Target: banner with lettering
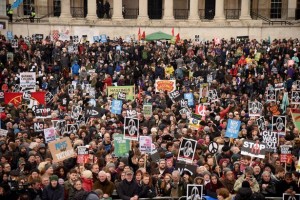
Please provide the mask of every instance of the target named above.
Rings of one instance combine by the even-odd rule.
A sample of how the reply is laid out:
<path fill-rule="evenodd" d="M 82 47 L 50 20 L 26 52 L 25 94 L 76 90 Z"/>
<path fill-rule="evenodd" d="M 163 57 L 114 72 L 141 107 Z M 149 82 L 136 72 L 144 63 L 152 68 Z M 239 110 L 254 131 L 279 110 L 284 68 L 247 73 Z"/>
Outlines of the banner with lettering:
<path fill-rule="evenodd" d="M 276 132 L 268 131 L 263 131 L 262 133 L 263 141 L 261 141 L 267 145 L 267 146 L 266 150 L 270 152 L 277 152 L 277 149 L 278 137 Z"/>
<path fill-rule="evenodd" d="M 174 80 L 156 80 L 155 83 L 155 92 L 162 92 L 166 91 L 168 92 L 172 92 L 176 90 L 176 81 Z"/>
<path fill-rule="evenodd" d="M 261 142 L 258 140 L 254 141 L 250 140 L 244 140 L 243 145 L 241 149 L 241 155 L 244 155 L 254 157 L 260 158 L 264 159 L 265 157 L 266 148 L 266 144 Z"/>
<path fill-rule="evenodd" d="M 130 140 L 124 139 L 124 135 L 120 134 L 115 134 L 113 135 L 114 141 L 113 140 L 114 144 L 114 154 L 118 157 L 120 157 L 127 156 L 130 149 Z"/>
<path fill-rule="evenodd" d="M 134 90 L 134 86 L 108 86 L 107 89 L 107 96 L 109 96 L 113 95 L 114 98 L 117 98 L 118 96 L 119 92 L 125 93 L 126 95 L 126 100 L 134 100 L 135 92 Z"/>
<path fill-rule="evenodd" d="M 75 153 L 73 148 L 71 142 L 70 138 L 66 137 L 62 138 L 64 139 L 57 140 L 49 143 L 48 145 L 54 162 L 60 162 L 72 157 L 73 157 Z"/>
<path fill-rule="evenodd" d="M 121 114 L 122 110 L 122 106 L 123 106 L 122 100 L 113 100 L 111 106 L 111 113 L 116 114 Z"/>
<path fill-rule="evenodd" d="M 77 163 L 83 164 L 87 163 L 89 157 L 88 153 L 89 149 L 85 146 L 78 146 L 77 149 Z"/>
<path fill-rule="evenodd" d="M 25 89 L 30 91 L 35 92 L 36 88 L 36 73 L 34 72 L 24 72 L 20 73 L 20 87 L 23 89 Z"/>

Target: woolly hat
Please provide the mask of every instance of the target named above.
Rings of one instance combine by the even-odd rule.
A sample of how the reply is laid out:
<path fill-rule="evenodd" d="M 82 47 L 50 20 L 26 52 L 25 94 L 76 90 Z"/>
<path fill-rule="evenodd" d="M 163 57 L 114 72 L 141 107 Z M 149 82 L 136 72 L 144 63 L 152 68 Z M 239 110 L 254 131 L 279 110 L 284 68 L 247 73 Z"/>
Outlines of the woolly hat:
<path fill-rule="evenodd" d="M 58 181 L 58 179 L 59 179 L 57 175 L 54 175 L 50 176 L 50 182 L 53 181 Z"/>
<path fill-rule="evenodd" d="M 82 172 L 82 177 L 88 179 L 92 179 L 93 178 L 92 173 L 90 170 L 86 170 Z"/>

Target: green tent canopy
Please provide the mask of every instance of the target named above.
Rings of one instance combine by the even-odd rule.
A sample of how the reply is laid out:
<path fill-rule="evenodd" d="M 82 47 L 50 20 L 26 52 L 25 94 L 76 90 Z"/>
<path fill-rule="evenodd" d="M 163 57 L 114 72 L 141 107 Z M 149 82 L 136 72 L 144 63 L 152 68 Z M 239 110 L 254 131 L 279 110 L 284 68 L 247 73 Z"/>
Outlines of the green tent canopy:
<path fill-rule="evenodd" d="M 146 41 L 161 40 L 171 40 L 173 36 L 162 32 L 160 30 L 159 32 L 155 32 L 146 36 Z"/>

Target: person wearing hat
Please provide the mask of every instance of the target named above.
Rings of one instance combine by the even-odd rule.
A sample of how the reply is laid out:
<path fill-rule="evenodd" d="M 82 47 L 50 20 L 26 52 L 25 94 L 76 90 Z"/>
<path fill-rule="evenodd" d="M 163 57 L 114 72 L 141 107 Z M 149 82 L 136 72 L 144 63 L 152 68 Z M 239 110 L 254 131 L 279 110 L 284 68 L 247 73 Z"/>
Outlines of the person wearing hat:
<path fill-rule="evenodd" d="M 125 174 L 125 179 L 120 182 L 117 188 L 117 192 L 120 198 L 124 200 L 138 200 L 139 196 L 138 195 L 138 186 L 137 182 L 133 180 L 133 176 L 134 174 L 132 170 L 127 170 Z"/>
<path fill-rule="evenodd" d="M 58 184 L 58 177 L 57 175 L 54 175 L 50 176 L 50 181 L 49 185 L 44 188 L 42 195 L 42 199 L 45 200 L 64 200 L 64 189 L 62 185 Z"/>

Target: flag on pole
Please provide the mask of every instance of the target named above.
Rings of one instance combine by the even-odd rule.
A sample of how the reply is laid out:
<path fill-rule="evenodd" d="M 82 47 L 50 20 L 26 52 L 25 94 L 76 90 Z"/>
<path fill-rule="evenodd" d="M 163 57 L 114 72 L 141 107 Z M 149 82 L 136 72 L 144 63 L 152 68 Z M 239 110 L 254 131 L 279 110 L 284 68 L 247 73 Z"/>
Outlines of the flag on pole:
<path fill-rule="evenodd" d="M 142 40 L 145 40 L 146 34 L 145 36 L 145 31 L 143 31 L 143 33 L 141 37 Z"/>
<path fill-rule="evenodd" d="M 172 36 L 174 36 L 174 28 L 172 28 Z"/>
<path fill-rule="evenodd" d="M 180 36 L 179 32 L 176 36 L 176 42 L 177 44 L 180 40 Z"/>
<path fill-rule="evenodd" d="M 141 31 L 139 27 L 138 36 L 138 41 L 142 40 L 141 39 Z"/>
<path fill-rule="evenodd" d="M 23 1 L 24 0 L 15 0 L 12 5 L 11 8 L 12 9 L 18 8 Z"/>

